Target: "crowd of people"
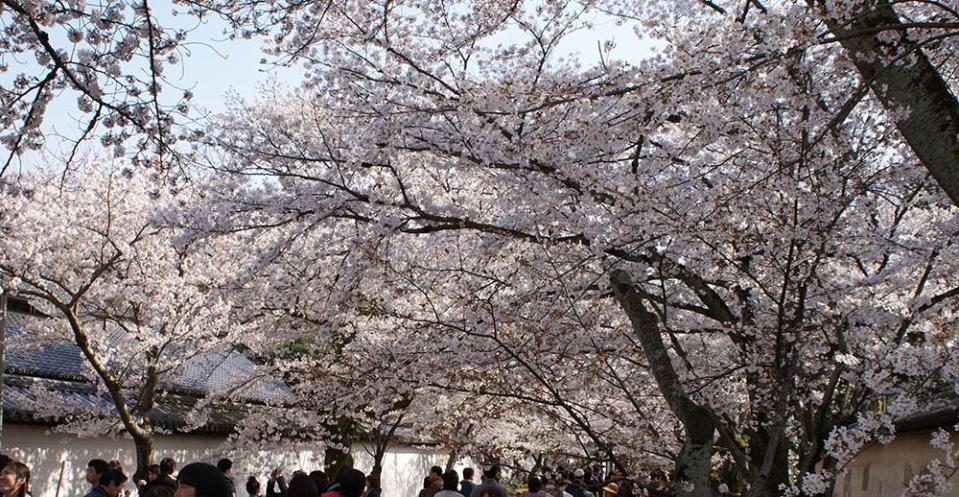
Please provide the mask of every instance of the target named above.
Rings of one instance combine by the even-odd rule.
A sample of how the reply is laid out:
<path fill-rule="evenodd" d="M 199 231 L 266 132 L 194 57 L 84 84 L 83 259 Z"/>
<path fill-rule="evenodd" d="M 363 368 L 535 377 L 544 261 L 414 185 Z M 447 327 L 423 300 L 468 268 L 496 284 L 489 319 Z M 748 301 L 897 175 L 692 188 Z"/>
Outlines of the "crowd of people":
<path fill-rule="evenodd" d="M 225 458 L 219 460 L 216 466 L 203 462 L 190 463 L 177 471 L 176 461 L 171 458 L 164 458 L 160 463 L 148 466 L 143 479 L 135 481 L 137 497 L 237 497 L 232 472 L 232 461 Z M 367 476 L 355 468 L 347 468 L 340 471 L 334 481 L 330 482 L 323 471 L 318 470 L 308 474 L 301 471 L 295 472 L 288 483 L 281 468 L 275 468 L 270 476 L 264 488 L 255 476 L 250 476 L 246 484 L 246 489 L 250 497 L 380 497 L 379 479 L 374 475 Z M 124 473 L 122 462 L 93 459 L 88 462 L 84 478 L 90 486 L 83 497 L 133 497 L 134 490 L 128 487 L 129 477 Z M 31 476 L 29 466 L 0 454 L 0 497 L 31 497 Z"/>
<path fill-rule="evenodd" d="M 604 479 L 591 467 L 569 470 L 543 471 L 527 476 L 525 491 L 516 493 L 522 497 L 665 497 L 673 494 L 667 474 L 658 470 L 642 475 L 634 492 L 633 482 L 614 472 Z M 230 459 L 220 459 L 216 466 L 203 462 L 191 463 L 178 470 L 174 458 L 163 458 L 162 462 L 146 467 L 144 478 L 134 481 L 138 497 L 237 497 L 232 472 L 233 465 Z M 263 487 L 257 477 L 250 475 L 244 486 L 249 497 L 381 497 L 382 490 L 377 474 L 366 475 L 356 468 L 346 468 L 339 471 L 332 482 L 322 469 L 309 472 L 295 471 L 288 482 L 281 467 L 275 467 Z M 462 471 L 462 480 L 456 470 L 432 466 L 417 497 L 510 497 L 510 493 L 500 481 L 500 467 L 495 463 L 482 468 L 479 482 L 474 482 L 474 469 L 468 467 Z M 85 478 L 90 487 L 83 497 L 133 497 L 133 490 L 127 487 L 128 478 L 120 461 L 93 460 L 88 461 Z M 0 454 L 0 497 L 29 497 L 31 493 L 29 466 Z"/>
<path fill-rule="evenodd" d="M 526 478 L 526 490 L 512 493 L 524 497 L 666 497 L 674 494 L 667 473 L 661 470 L 643 471 L 637 481 L 631 481 L 619 472 L 612 472 L 605 478 L 601 478 L 599 469 L 588 466 L 585 468 L 546 470 L 531 473 Z M 496 464 L 482 468 L 481 483 L 474 482 L 474 468 L 464 468 L 461 479 L 455 470 L 444 470 L 438 466 L 433 466 L 424 480 L 423 487 L 417 497 L 509 497 L 511 492 L 500 483 L 500 467 Z"/>

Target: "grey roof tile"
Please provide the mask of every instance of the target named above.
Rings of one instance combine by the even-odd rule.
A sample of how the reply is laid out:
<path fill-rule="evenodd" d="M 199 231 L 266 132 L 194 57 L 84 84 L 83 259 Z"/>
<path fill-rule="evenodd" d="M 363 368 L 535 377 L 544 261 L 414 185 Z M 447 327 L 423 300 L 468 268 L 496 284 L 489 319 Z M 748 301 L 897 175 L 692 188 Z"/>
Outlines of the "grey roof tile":
<path fill-rule="evenodd" d="M 208 395 L 230 393 L 233 388 L 240 398 L 263 402 L 281 402 L 290 395 L 290 391 L 283 383 L 268 377 L 251 380 L 257 372 L 255 364 L 241 352 L 228 350 L 201 353 L 191 358 L 171 373 L 161 378 L 161 385 L 174 392 Z M 4 367 L 5 372 L 26 376 L 64 380 L 93 380 L 92 376 L 79 348 L 70 341 L 36 342 L 37 334 L 24 327 L 24 320 L 12 320 L 6 328 L 7 350 Z"/>
<path fill-rule="evenodd" d="M 5 388 L 3 402 L 4 416 L 11 421 L 49 424 L 67 421 L 74 415 L 96 413 L 112 419 L 116 419 L 116 409 L 108 395 L 102 392 L 98 393 L 92 384 L 66 380 L 60 380 L 8 374 L 4 378 Z M 149 417 L 154 426 L 171 430 L 187 429 L 187 418 L 194 410 L 201 399 L 189 395 L 167 394 L 158 396 L 156 404 Z M 202 431 L 219 432 L 229 432 L 255 407 L 246 404 L 232 403 L 219 403 L 211 407 L 209 418 L 198 429 Z M 56 410 L 38 409 L 38 405 L 47 401 L 47 395 L 55 395 L 58 399 Z"/>

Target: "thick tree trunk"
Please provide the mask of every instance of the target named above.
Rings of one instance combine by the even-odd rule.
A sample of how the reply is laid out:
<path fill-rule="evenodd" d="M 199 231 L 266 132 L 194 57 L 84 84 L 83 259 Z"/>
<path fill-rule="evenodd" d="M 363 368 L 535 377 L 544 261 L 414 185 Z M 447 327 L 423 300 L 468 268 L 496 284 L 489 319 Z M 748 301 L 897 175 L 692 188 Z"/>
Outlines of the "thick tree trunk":
<path fill-rule="evenodd" d="M 332 438 L 330 439 L 346 449 L 342 450 L 332 447 L 326 447 L 324 455 L 324 469 L 330 481 L 333 482 L 340 471 L 345 468 L 352 468 L 354 461 L 351 452 L 352 445 L 357 433 L 356 425 L 351 419 L 344 417 L 340 417 L 326 426 Z"/>
<path fill-rule="evenodd" d="M 136 468 L 132 480 L 134 481 L 147 479 L 146 468 L 153 463 L 152 457 L 153 453 L 153 444 L 152 435 L 148 433 L 145 434 L 133 435 L 136 454 Z"/>
<path fill-rule="evenodd" d="M 353 467 L 353 456 L 348 452 L 337 449 L 336 448 L 328 447 L 325 451 L 324 466 L 326 474 L 331 482 L 335 480 L 339 472 L 343 469 Z"/>
<path fill-rule="evenodd" d="M 709 477 L 714 449 L 713 445 L 715 428 L 711 417 L 707 409 L 688 402 L 684 415 L 681 419 L 686 432 L 686 436 L 683 447 L 674 476 L 674 488 L 676 496 L 703 497 L 712 495 L 709 483 Z"/>
<path fill-rule="evenodd" d="M 445 467 L 445 471 L 448 471 L 454 468 L 455 463 L 458 458 L 458 451 L 454 449 L 450 451 Z"/>
<path fill-rule="evenodd" d="M 829 28 L 852 60 L 860 74 L 886 109 L 900 115 L 896 121 L 897 127 L 919 159 L 945 191 L 955 205 L 959 205 L 959 103 L 939 73 L 901 23 L 899 17 L 888 0 L 869 0 L 857 2 L 859 6 L 854 19 L 848 22 L 834 19 L 825 10 L 822 0 L 817 1 Z M 891 41 L 881 35 L 896 34 Z"/>
<path fill-rule="evenodd" d="M 128 406 L 128 398 L 121 383 L 106 366 L 104 362 L 96 355 L 75 308 L 56 301 L 51 301 L 63 312 L 69 323 L 74 334 L 75 342 L 107 389 L 123 425 L 134 441 L 137 460 L 137 465 L 134 476 L 134 481 L 138 478 L 145 479 L 147 466 L 151 464 L 153 445 L 151 427 L 147 418 L 153 407 L 158 377 L 155 365 L 148 368 L 148 380 L 142 389 L 136 413 Z M 145 420 L 139 421 L 140 415 Z"/>
<path fill-rule="evenodd" d="M 788 453 L 785 438 L 781 435 L 774 435 L 765 427 L 756 430 L 749 438 L 752 449 L 750 455 L 751 473 L 754 477 L 749 490 L 746 494 L 747 497 L 777 497 L 781 494 L 780 485 L 785 485 L 789 483 L 788 476 Z M 772 463 L 768 471 L 764 473 L 763 468 L 770 449 L 774 451 L 772 458 Z M 773 450 L 771 442 L 773 437 L 778 437 L 778 441 Z"/>
<path fill-rule="evenodd" d="M 674 481 L 675 495 L 685 497 L 706 497 L 711 495 L 709 483 L 715 428 L 712 416 L 707 407 L 695 404 L 687 395 L 673 366 L 660 332 L 656 315 L 646 309 L 643 299 L 633 286 L 629 275 L 623 270 L 614 270 L 610 276 L 615 297 L 629 318 L 634 332 L 643 348 L 659 390 L 684 428 L 686 434 L 683 449 L 677 461 Z"/>
<path fill-rule="evenodd" d="M 375 461 L 370 473 L 370 475 L 377 476 L 375 477 L 380 477 L 382 473 L 382 462 L 380 461 Z"/>
<path fill-rule="evenodd" d="M 373 456 L 373 466 L 370 474 L 379 477 L 382 473 L 382 463 L 388 449 L 388 443 L 380 443 L 378 440 L 375 446 Z"/>

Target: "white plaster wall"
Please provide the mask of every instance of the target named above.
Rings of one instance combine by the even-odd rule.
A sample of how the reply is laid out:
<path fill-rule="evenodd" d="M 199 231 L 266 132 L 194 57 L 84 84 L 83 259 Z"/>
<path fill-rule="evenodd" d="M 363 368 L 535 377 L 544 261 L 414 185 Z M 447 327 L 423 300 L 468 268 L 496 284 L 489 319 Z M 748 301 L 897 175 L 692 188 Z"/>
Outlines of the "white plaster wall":
<path fill-rule="evenodd" d="M 899 497 L 904 487 L 912 477 L 921 472 L 929 461 L 937 458 L 942 460 L 944 452 L 929 445 L 931 432 L 914 432 L 897 435 L 893 442 L 885 445 L 875 444 L 869 446 L 848 464 L 845 471 L 838 476 L 833 497 Z M 954 476 L 950 480 L 952 488 L 940 497 L 959 497 L 959 477 Z"/>
<path fill-rule="evenodd" d="M 416 497 L 423 486 L 423 480 L 427 475 L 430 467 L 435 466 L 445 467 L 449 454 L 435 449 L 423 449 L 407 446 L 396 446 L 389 449 L 383 461 L 383 472 L 381 476 L 381 483 L 383 490 L 383 497 Z M 362 444 L 356 444 L 353 448 L 354 466 L 365 473 L 369 472 L 373 467 L 372 449 Z M 454 467 L 462 478 L 462 470 L 473 463 L 468 459 L 461 459 Z M 478 475 L 482 471 L 475 467 L 477 476 L 473 480 L 478 484 Z"/>
<path fill-rule="evenodd" d="M 27 464 L 32 472 L 33 497 L 82 497 L 88 489 L 85 479 L 86 464 L 92 458 L 119 459 L 129 474 L 135 469 L 135 454 L 133 442 L 128 438 L 87 438 L 51 432 L 44 426 L 4 424 L 2 439 L 2 452 Z M 154 441 L 154 458 L 156 462 L 165 457 L 174 457 L 179 467 L 191 462 L 202 461 L 214 464 L 222 457 L 229 457 L 234 463 L 233 476 L 236 484 L 238 497 L 246 497 L 245 482 L 251 474 L 257 476 L 265 490 L 266 477 L 274 466 L 283 466 L 288 479 L 297 468 L 308 472 L 315 469 L 322 469 L 323 447 L 284 448 L 280 450 L 262 450 L 255 454 L 226 453 L 223 448 L 224 436 L 198 433 L 186 435 L 157 435 Z M 435 449 L 424 449 L 397 445 L 389 450 L 384 460 L 382 477 L 383 497 L 416 497 L 430 466 L 445 464 L 448 455 Z M 363 445 L 355 445 L 353 451 L 356 467 L 366 473 L 372 468 L 372 457 Z"/>

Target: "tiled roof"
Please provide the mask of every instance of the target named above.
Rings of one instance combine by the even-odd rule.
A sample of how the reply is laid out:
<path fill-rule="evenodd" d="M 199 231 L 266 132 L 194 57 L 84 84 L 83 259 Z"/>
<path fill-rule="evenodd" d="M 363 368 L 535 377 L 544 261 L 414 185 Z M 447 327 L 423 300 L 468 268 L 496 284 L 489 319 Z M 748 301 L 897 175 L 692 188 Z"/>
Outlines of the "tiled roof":
<path fill-rule="evenodd" d="M 902 433 L 916 431 L 932 430 L 938 428 L 955 426 L 959 421 L 959 399 L 950 398 L 930 402 L 928 406 L 909 415 L 901 417 L 895 420 L 895 429 L 896 433 Z"/>
<path fill-rule="evenodd" d="M 289 394 L 289 389 L 281 382 L 268 378 L 250 381 L 256 373 L 255 364 L 242 354 L 234 350 L 207 352 L 193 357 L 164 379 L 176 389 L 206 394 L 224 393 L 234 388 L 243 387 L 242 397 L 263 401 L 279 401 Z"/>
<path fill-rule="evenodd" d="M 7 374 L 4 378 L 3 410 L 5 419 L 14 422 L 51 424 L 69 421 L 75 417 L 95 414 L 108 419 L 117 419 L 115 406 L 105 392 L 98 393 L 91 383 L 50 379 Z M 201 399 L 195 396 L 167 393 L 157 397 L 156 405 L 149 415 L 153 426 L 173 431 L 181 430 L 188 426 L 188 417 Z M 228 433 L 256 406 L 239 403 L 219 403 L 211 407 L 209 417 L 195 430 Z M 50 405 L 48 395 L 56 396 L 56 409 L 46 409 L 37 406 Z"/>
<path fill-rule="evenodd" d="M 42 346 L 36 347 L 29 341 L 30 334 L 21 328 L 22 323 L 15 321 L 8 323 L 6 330 L 6 351 L 4 367 L 5 371 L 45 377 L 68 379 L 80 379 L 84 377 L 84 361 L 80 349 L 74 344 L 66 341 L 46 344 Z"/>
<path fill-rule="evenodd" d="M 281 402 L 289 394 L 289 390 L 283 383 L 271 378 L 256 378 L 256 365 L 242 353 L 228 349 L 198 354 L 185 361 L 181 366 L 161 378 L 161 389 L 184 394 L 229 394 L 235 388 L 239 398 L 256 402 Z M 68 341 L 39 341 L 36 334 L 28 329 L 30 319 L 14 319 L 9 321 L 6 330 L 6 354 L 4 368 L 5 372 L 28 377 L 89 382 L 95 378 L 79 347 Z M 116 339 L 123 340 L 119 335 Z"/>

